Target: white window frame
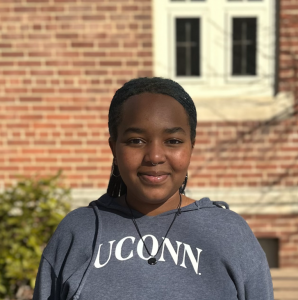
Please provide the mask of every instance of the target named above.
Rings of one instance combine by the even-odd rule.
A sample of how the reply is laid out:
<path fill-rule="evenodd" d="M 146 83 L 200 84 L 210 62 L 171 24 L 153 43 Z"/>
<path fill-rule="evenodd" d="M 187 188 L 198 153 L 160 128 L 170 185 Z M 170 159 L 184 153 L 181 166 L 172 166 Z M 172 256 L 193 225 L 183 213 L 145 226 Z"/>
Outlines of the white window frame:
<path fill-rule="evenodd" d="M 207 25 L 208 11 L 203 9 L 198 13 L 196 13 L 185 10 L 174 10 L 169 13 L 168 20 L 171 26 L 174 30 L 170 30 L 169 46 L 169 74 L 170 78 L 177 80 L 183 84 L 191 83 L 192 84 L 202 83 L 206 83 L 206 76 L 202 76 L 202 74 L 206 74 L 207 70 L 208 52 L 208 37 L 205 32 L 209 31 L 202 28 Z M 176 21 L 175 23 L 176 18 L 199 18 L 200 20 L 200 72 L 201 76 L 176 76 L 176 42 L 175 44 Z"/>
<path fill-rule="evenodd" d="M 154 8 L 154 75 L 170 78 L 178 82 L 191 94 L 194 99 L 199 98 L 227 98 L 245 93 L 247 95 L 248 93 L 257 97 L 273 97 L 274 93 L 275 38 L 275 1 L 271 0 L 266 0 L 254 2 L 244 1 L 210 0 L 195 2 L 186 1 L 184 2 L 172 2 L 169 0 L 153 0 Z M 175 76 L 175 28 L 174 23 L 176 17 L 200 17 L 201 42 L 201 76 L 195 77 L 185 77 Z M 253 76 L 232 76 L 231 73 L 232 64 L 231 60 L 232 50 L 232 17 L 257 17 L 257 49 L 263 48 L 262 52 L 257 51 L 257 75 Z M 228 34 L 228 38 L 224 37 Z"/>

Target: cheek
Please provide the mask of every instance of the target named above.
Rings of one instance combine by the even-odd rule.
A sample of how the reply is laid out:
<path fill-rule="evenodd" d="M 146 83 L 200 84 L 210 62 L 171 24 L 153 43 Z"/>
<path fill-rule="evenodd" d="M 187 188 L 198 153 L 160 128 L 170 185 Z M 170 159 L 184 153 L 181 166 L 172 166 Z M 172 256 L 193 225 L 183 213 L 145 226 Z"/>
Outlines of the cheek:
<path fill-rule="evenodd" d="M 117 152 L 117 159 L 118 165 L 123 171 L 126 170 L 134 169 L 136 165 L 137 165 L 139 161 L 138 157 L 138 153 L 133 152 L 128 149 L 124 149 L 120 147 L 119 148 Z"/>
<path fill-rule="evenodd" d="M 187 169 L 190 163 L 191 155 L 192 151 L 188 149 L 183 149 L 183 150 L 176 153 L 175 154 L 173 157 L 173 162 L 177 170 L 183 170 Z"/>

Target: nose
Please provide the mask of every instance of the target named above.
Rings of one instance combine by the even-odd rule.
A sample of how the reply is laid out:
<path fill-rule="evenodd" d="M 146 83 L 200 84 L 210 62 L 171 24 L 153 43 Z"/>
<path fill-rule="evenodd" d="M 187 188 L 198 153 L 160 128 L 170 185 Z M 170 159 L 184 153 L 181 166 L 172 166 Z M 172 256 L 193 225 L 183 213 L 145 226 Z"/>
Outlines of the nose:
<path fill-rule="evenodd" d="M 149 143 L 148 144 L 146 148 L 146 152 L 144 158 L 144 162 L 147 164 L 153 165 L 162 164 L 166 161 L 166 156 L 164 146 L 163 144 L 157 141 Z"/>

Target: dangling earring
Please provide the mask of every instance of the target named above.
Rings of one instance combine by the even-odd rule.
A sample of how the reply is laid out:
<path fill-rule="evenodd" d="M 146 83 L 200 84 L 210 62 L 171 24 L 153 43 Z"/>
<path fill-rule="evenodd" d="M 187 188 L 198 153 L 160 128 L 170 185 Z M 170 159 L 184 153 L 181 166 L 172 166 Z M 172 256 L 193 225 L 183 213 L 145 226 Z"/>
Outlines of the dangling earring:
<path fill-rule="evenodd" d="M 185 189 L 187 184 L 188 178 L 188 173 L 187 173 L 181 187 L 179 189 L 180 194 L 186 195 L 185 194 Z"/>
<path fill-rule="evenodd" d="M 119 177 L 120 175 L 118 168 L 117 166 L 117 169 L 119 174 L 117 175 L 114 174 L 114 170 L 116 169 L 115 165 L 116 166 L 115 162 L 116 160 L 114 157 L 111 169 L 111 175 L 115 177 Z"/>

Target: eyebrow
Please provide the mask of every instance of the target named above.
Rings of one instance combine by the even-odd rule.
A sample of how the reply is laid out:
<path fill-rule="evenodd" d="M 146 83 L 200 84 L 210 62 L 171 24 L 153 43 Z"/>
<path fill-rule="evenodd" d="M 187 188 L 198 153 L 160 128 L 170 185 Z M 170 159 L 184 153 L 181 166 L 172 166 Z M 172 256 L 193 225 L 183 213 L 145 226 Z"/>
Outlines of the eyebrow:
<path fill-rule="evenodd" d="M 142 134 L 146 132 L 146 130 L 140 128 L 134 127 L 128 127 L 124 132 L 124 134 L 131 133 L 135 133 Z M 180 132 L 186 135 L 186 133 L 184 129 L 180 127 L 174 127 L 172 128 L 166 128 L 164 131 L 165 133 L 172 134 L 179 132 Z"/>
<path fill-rule="evenodd" d="M 185 130 L 183 128 L 179 127 L 175 127 L 166 129 L 165 128 L 165 132 L 171 134 L 178 132 L 180 132 L 184 134 L 186 134 Z"/>

